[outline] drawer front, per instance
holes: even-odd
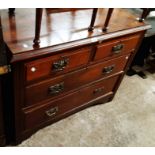
[[[87,64],[89,60],[90,52],[91,49],[89,48],[82,48],[82,49],[75,51],[71,51],[61,54],[60,54],[53,56],[36,60],[29,63],[25,64],[26,70],[26,77],[27,81],[29,81],[34,80],[39,78],[44,77],[51,75],[58,75],[75,69],[79,67],[83,66]]]
[[[129,56],[130,55],[126,55],[108,61],[97,64],[81,70],[57,77],[53,79],[47,80],[27,87],[25,91],[25,105],[27,106],[38,103],[38,102],[55,97],[61,94],[63,94],[71,90],[76,89],[79,87],[94,81],[105,77],[119,72],[123,71],[126,64],[128,60]]]
[[[78,91],[68,95],[64,97],[54,101],[55,100],[50,100],[52,101],[48,103],[39,107],[25,111],[24,110],[25,125],[25,129],[30,129],[38,125],[47,121],[52,120],[74,109],[79,107],[96,98],[106,94],[112,92],[117,81],[119,77],[120,76],[117,76],[103,80],[101,80],[90,86],[84,88]]]
[[[98,60],[103,59],[107,57],[113,57],[118,56],[124,53],[128,53],[135,50],[137,44],[139,40],[141,35],[140,34],[136,34],[138,35],[134,35],[129,37],[123,37],[119,39],[114,40],[110,42],[104,43],[99,44],[97,47],[96,54],[94,58],[94,60]]]

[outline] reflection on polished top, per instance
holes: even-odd
[[[44,10],[42,22],[42,25],[40,38],[41,42],[38,48],[42,48],[49,47],[75,41],[80,40],[91,38],[98,36],[105,35],[124,30],[131,29],[146,25],[146,23],[141,23],[137,21],[135,15],[131,14],[127,9],[114,9],[114,11],[110,22],[108,31],[104,34],[101,30],[106,17],[107,9],[99,9],[97,17],[95,24],[95,28],[93,32],[88,32],[88,27],[90,23],[92,13],[92,9],[87,9],[85,10],[81,10],[65,12],[53,13],[49,14]],[[7,45],[13,54],[16,54],[32,50],[34,50],[33,43],[34,36],[35,30],[35,9],[16,9],[15,16],[9,18],[8,10],[3,10],[1,11],[3,30],[4,35],[4,39]]]

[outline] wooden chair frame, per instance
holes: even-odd
[[[35,47],[39,46],[40,42],[40,37],[41,25],[43,10],[43,8],[36,8],[36,14],[35,29],[35,34],[34,41],[33,39],[34,45]],[[102,30],[104,32],[108,30],[108,26],[112,15],[114,9],[113,8],[109,8],[108,11],[106,19],[103,27]],[[91,20],[90,26],[88,27],[88,31],[92,31],[94,30],[94,26],[98,10],[98,8],[94,8],[93,11],[92,15]],[[16,8],[9,8],[9,15],[14,15],[15,9]]]

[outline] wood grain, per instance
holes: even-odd
[[[86,69],[82,69],[78,71],[73,72],[69,74],[61,76],[47,80],[41,82],[33,85],[28,86],[25,91],[26,94],[25,103],[26,101],[25,105],[30,105],[41,102],[42,101],[50,98],[55,97],[63,93],[65,93],[71,90],[74,90],[84,85],[89,84],[89,83],[100,79],[111,75],[116,73],[120,73],[123,72],[125,66],[129,58],[129,55],[125,55],[120,57],[112,60],[107,61],[94,65],[91,66]],[[50,86],[58,84],[63,82],[64,84],[64,90],[59,94],[51,95],[49,92],[49,88]],[[105,68],[112,65],[115,65],[113,70],[109,73],[105,73],[103,72],[104,68]]]
[[[102,31],[103,23],[106,17],[107,9],[99,9],[95,23],[94,31],[89,33],[87,29],[91,21],[92,9],[66,11],[64,12],[59,11],[54,13],[43,12],[42,28],[40,40],[41,42],[40,47],[33,47],[33,41],[35,30],[35,9],[16,9],[16,14],[12,17],[8,16],[8,14],[4,9],[2,12],[2,21],[4,33],[4,37],[7,48],[7,52],[9,56],[12,69],[10,82],[14,89],[9,91],[13,95],[12,104],[8,103],[8,107],[12,105],[11,109],[13,114],[10,118],[14,125],[15,126],[9,129],[14,132],[14,142],[18,143],[26,138],[39,129],[91,105],[110,101],[114,97],[126,71],[132,60],[140,44],[145,32],[151,26],[145,23],[141,23],[136,20],[136,17],[125,9],[114,9],[114,12],[110,20],[109,29],[105,32]],[[48,94],[49,88],[56,89],[55,92],[59,91],[59,94]],[[58,86],[63,83],[64,88]],[[56,115],[53,117],[48,117],[51,116]]]
[[[87,29],[90,23],[92,10],[91,9],[85,10],[76,10],[72,15],[72,11],[68,12],[65,12],[50,14],[47,15],[44,10],[42,22],[42,29],[40,39],[41,43],[39,48],[33,48],[33,41],[35,29],[35,9],[16,9],[16,15],[13,17],[9,17],[6,10],[2,11],[2,21],[4,37],[6,43],[10,50],[12,54],[13,59],[24,59],[26,55],[31,55],[31,57],[39,54],[36,50],[42,49],[46,47],[52,47],[51,52],[57,45],[57,52],[59,48],[64,49],[66,44],[70,42],[67,46],[71,48],[77,45],[77,41],[79,41],[79,45],[82,44],[82,45],[92,41],[94,42],[92,38],[104,35],[103,40],[109,36],[110,39],[116,36],[113,34],[119,31],[126,32],[126,34],[133,33],[136,31],[140,31],[148,28],[145,23],[141,23],[136,20],[136,17],[129,12],[125,9],[115,9],[109,26],[109,30],[105,33],[102,32],[102,27],[104,19],[105,21],[105,16],[107,12],[107,9],[99,9],[94,30],[92,34],[90,31],[89,33]],[[41,55],[48,53],[41,50]],[[121,32],[117,33],[117,35],[121,35]],[[59,16],[61,16],[61,23],[59,17]],[[96,40],[100,38],[96,38]],[[14,25],[19,25],[17,26]]]
[[[105,95],[113,91],[114,86],[118,78],[118,76],[114,76],[116,77],[105,79],[107,80],[101,80],[92,85],[88,87],[86,87],[76,92],[77,93],[70,94],[64,97],[54,101],[52,100],[48,103],[44,104],[39,107],[39,106],[34,109],[29,109],[28,111],[24,111],[25,115],[25,128],[27,129],[31,128],[31,129],[39,124],[55,118],[56,117],[66,113],[74,109],[74,108],[78,109],[78,107],[79,107],[85,103],[98,97],[100,97],[103,95]],[[55,108],[53,107],[58,107],[58,111],[53,115],[51,117],[46,114],[46,110],[47,111],[52,108]],[[77,99],[78,97],[78,101]]]

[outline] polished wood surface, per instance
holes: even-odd
[[[78,71],[76,71],[66,75],[56,77],[56,78],[49,79],[33,85],[28,86],[25,91],[26,95],[25,101],[25,105],[30,105],[38,103],[41,101],[48,99],[50,99],[59,95],[66,93],[71,90],[73,91],[82,86],[90,83],[99,79],[104,78],[113,74],[120,73],[122,73],[127,62],[129,58],[129,55],[125,55],[118,58],[97,64],[91,66],[87,68],[82,69]],[[58,84],[60,84],[63,83],[63,90],[57,93],[53,94],[50,93],[49,88]],[[104,72],[104,69],[110,66],[113,66],[114,64],[114,67],[111,72]],[[121,61],[121,65],[120,63]]]
[[[103,80],[99,80],[101,81],[95,83],[88,87],[86,87],[80,90],[75,93],[72,93],[64,97],[60,98],[56,100],[51,100],[51,101],[32,110],[27,110],[24,111],[25,115],[25,128],[28,129],[32,128],[47,121],[54,119],[61,116],[68,112],[73,110],[83,105],[83,103],[87,104],[90,100],[94,100],[99,97],[105,95],[111,94],[113,93],[113,89],[117,80],[118,80],[118,76],[117,76]],[[50,114],[46,113],[51,109],[55,109],[53,108],[57,108],[57,110],[51,110],[54,112]],[[77,101],[77,97],[78,95],[78,99]]]
[[[97,46],[96,54],[94,59],[97,60],[106,59],[104,58],[110,57],[110,58],[118,56],[122,54],[131,52],[135,51],[135,48],[141,36],[142,35],[136,34],[133,35],[125,37],[122,37],[118,39],[115,39],[111,40],[111,42],[108,41],[100,44]]]
[[[76,50],[68,51],[62,53],[57,55],[32,61],[26,64],[25,65],[27,71],[26,76],[27,81],[35,80],[42,77],[53,76],[51,77],[58,75],[63,74],[69,71],[76,70],[74,69],[80,68],[84,66],[88,63],[90,56],[90,52],[91,48],[89,46],[88,48],[84,48]]]
[[[122,31],[127,29],[131,29],[130,34],[132,29],[139,28],[143,28],[139,26],[146,26],[146,23],[141,23],[136,20],[136,17],[129,12],[125,9],[114,9],[113,16],[111,17],[111,21],[109,25],[110,29],[106,33],[102,32],[102,27],[105,20],[108,9],[99,9],[96,19],[95,28],[93,32],[94,33],[88,32],[88,27],[91,20],[92,9],[84,10],[79,10],[72,12],[66,12],[46,14],[46,11],[43,12],[42,27],[40,37],[40,47],[33,47],[33,43],[35,28],[35,9],[16,9],[15,16],[12,17],[8,16],[8,10],[2,10],[1,12],[4,38],[12,54],[19,54],[19,53],[34,50],[36,51],[31,52],[31,56],[39,53],[35,50],[47,47],[52,47],[58,45],[64,45],[69,42],[86,39],[90,39],[89,42],[90,42],[92,37],[103,35],[106,37],[107,34],[110,34],[115,32]],[[58,17],[61,16],[61,19]],[[128,33],[130,32],[125,32]]]
[[[79,10],[83,10],[87,9],[87,10],[90,8],[46,8],[46,12],[49,14],[53,13],[66,12],[70,12],[70,11],[74,12]]]
[[[11,80],[13,87],[13,91],[10,90],[13,95],[11,111],[12,110],[14,114],[10,119],[14,123],[14,127],[10,127],[10,130],[14,132],[13,136],[14,142],[18,143],[31,135],[37,130],[89,106],[100,103],[104,103],[112,100],[121,82],[123,77],[133,58],[147,29],[150,28],[150,25],[137,21],[135,16],[133,15],[125,9],[115,9],[109,23],[109,28],[106,32],[102,32],[102,30],[108,9],[98,9],[94,30],[93,32],[88,32],[88,27],[91,21],[92,9],[50,13],[43,11],[41,35],[40,42],[41,40],[40,46],[36,47],[33,46],[33,40],[35,31],[35,9],[16,9],[16,13],[15,16],[10,17],[6,11],[2,11],[2,17],[5,41],[8,48],[8,55],[11,55],[10,63],[12,68]],[[7,106],[11,106],[9,102]]]
[[[40,41],[40,36],[41,26],[42,18],[43,8],[37,8],[36,11],[36,15],[35,30],[35,37],[33,43],[34,41],[34,47],[39,47]],[[74,11],[79,9],[55,9],[53,10],[55,11],[59,12],[70,11]],[[48,14],[50,10],[50,13],[52,13],[53,9],[46,9],[46,10]]]

